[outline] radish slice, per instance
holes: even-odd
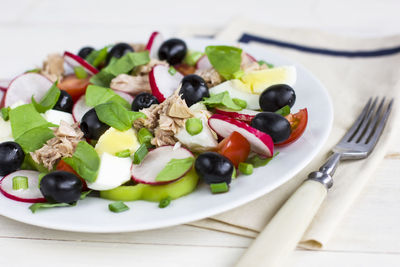
[[[94,75],[98,73],[99,71],[93,66],[85,60],[79,56],[74,54],[67,51],[65,51],[63,57],[64,57],[64,61],[68,64],[73,68],[75,67],[82,66],[89,75]]]
[[[163,184],[169,183],[177,180],[185,175],[189,170],[190,172],[191,167],[180,177],[176,179],[171,181],[163,182],[156,181],[157,176],[164,168],[171,159],[182,159],[190,157],[194,157],[192,153],[188,150],[182,147],[174,148],[174,146],[161,146],[150,151],[142,161],[139,165],[133,165],[131,170],[132,178],[135,182],[154,185]]]
[[[3,194],[5,196],[10,199],[22,202],[33,203],[42,202],[46,202],[46,200],[42,194],[38,186],[39,182],[38,175],[39,177],[39,172],[35,171],[25,170],[19,170],[21,171],[16,171],[4,177],[0,182],[0,190]],[[28,178],[28,189],[13,190],[12,181],[14,176],[24,176]]]
[[[272,157],[274,148],[272,139],[269,135],[254,128],[245,123],[223,115],[219,114],[214,114],[209,118],[208,122],[210,127],[219,135],[224,138],[230,136],[234,131],[238,132],[244,136],[249,142],[251,146],[251,150],[263,156]]]
[[[134,99],[134,97],[127,93],[121,91],[115,90],[114,91],[114,92],[123,98],[130,104],[132,104],[132,103]]]
[[[11,82],[11,80],[0,80],[0,91],[7,91],[8,88]]]
[[[161,33],[160,33],[156,31],[152,33],[146,46],[146,49],[147,51],[148,49],[150,58],[159,59],[158,54],[159,49],[163,42],[164,42],[164,38]]]
[[[158,100],[161,103],[167,98],[173,94],[178,88],[180,83],[184,76],[181,73],[177,72],[172,76],[169,72],[169,67],[162,65],[157,65],[152,68],[149,74],[150,88],[151,86],[152,93]]]
[[[33,95],[38,102],[47,92],[52,85],[52,82],[44,76],[36,73],[25,73],[15,78],[10,84],[6,93],[4,102],[4,106],[8,107],[12,105],[17,102],[21,101],[25,103],[31,103],[31,98]]]
[[[209,60],[206,54],[197,61],[196,65],[196,69],[199,70],[203,70],[212,68],[212,65]],[[242,64],[246,65],[253,62],[257,62],[257,60],[252,56],[247,53],[245,53],[245,55],[242,60]]]
[[[215,108],[216,113],[227,116],[233,118],[237,120],[243,121],[248,123],[252,122],[250,121],[260,112],[256,111],[247,109],[239,110],[241,111],[236,111],[225,109],[219,108]]]
[[[87,107],[85,99],[85,95],[83,95],[76,101],[73,107],[72,112],[73,117],[76,122],[80,122],[85,113],[91,109],[93,108],[88,106]]]

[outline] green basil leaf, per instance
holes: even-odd
[[[89,191],[82,192],[80,198],[80,200],[82,200],[86,198],[93,190],[89,190]]]
[[[108,125],[121,131],[125,131],[131,128],[134,121],[139,118],[145,118],[144,114],[140,112],[129,111],[120,104],[115,102],[108,102],[95,106],[95,110],[99,120]]]
[[[130,104],[123,98],[114,92],[112,89],[98,86],[94,85],[89,85],[86,90],[85,97],[86,105],[90,106],[91,107],[108,102],[116,102],[128,109],[130,108]]]
[[[162,182],[171,181],[176,179],[182,176],[190,169],[194,162],[194,157],[187,157],[189,158],[179,159],[171,159],[163,169],[156,177],[156,181]]]
[[[40,209],[50,208],[57,207],[69,207],[76,206],[76,202],[75,202],[71,204],[65,203],[38,203],[32,204],[29,208],[32,212],[33,213]]]
[[[290,107],[287,105],[285,105],[285,106],[276,111],[274,112],[283,116],[286,116],[290,114]]]
[[[95,67],[97,67],[104,63],[107,57],[108,51],[108,46],[105,47],[99,50],[95,50],[90,53],[85,59],[88,62]]]
[[[227,109],[238,111],[238,110],[242,110],[242,107],[235,103],[232,99],[227,91],[225,91],[218,94],[212,95],[208,98],[204,98],[203,103],[207,106],[211,108],[218,107],[229,108]]]
[[[82,178],[89,182],[93,182],[96,180],[98,172],[100,165],[100,159],[97,153],[93,147],[84,141],[80,141],[77,146],[75,151],[72,157],[62,159],[66,162],[66,163],[72,167]]]
[[[258,155],[255,155],[251,157],[246,160],[246,163],[248,163],[252,164],[254,168],[256,168],[267,165],[269,162],[279,154],[279,152],[276,152],[272,157],[268,158],[263,158]]]
[[[104,68],[97,74],[93,76],[90,80],[91,83],[96,85],[108,87],[112,79],[120,74],[128,73],[134,68],[138,66],[147,64],[150,60],[148,51],[143,52],[133,52],[125,54],[124,56],[118,59],[114,60],[108,66]]]
[[[234,74],[240,71],[242,49],[236,47],[228,46],[208,46],[205,50],[207,56],[210,62],[215,69],[221,76],[227,80],[234,79]]]
[[[41,127],[37,127],[25,132],[25,133],[14,140],[22,147],[25,152],[33,152],[37,150],[43,146],[48,140],[54,137],[54,134],[52,130],[47,127],[43,126]]]
[[[43,113],[53,108],[57,102],[60,96],[61,92],[59,88],[57,86],[57,80],[51,87],[40,101],[38,104],[33,96],[31,97],[32,103],[37,111],[40,113]]]

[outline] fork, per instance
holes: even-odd
[[[357,160],[366,158],[371,153],[382,133],[393,106],[393,98],[385,106],[385,97],[380,101],[370,98],[360,114],[352,126],[336,146],[332,149],[332,153],[326,162],[320,169],[309,174],[307,179],[286,202],[247,250],[242,256],[235,267],[274,267],[281,266],[288,257],[290,252],[294,250],[322,203],[326,196],[329,188],[333,186],[333,181],[332,177],[341,160]]]

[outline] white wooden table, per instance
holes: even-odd
[[[14,1],[0,0],[0,77],[19,65],[34,52],[39,61],[53,47],[53,51],[67,49],[68,40],[77,38],[87,45],[92,39],[103,40],[110,34],[117,38],[135,40],[135,36],[157,29],[169,34],[177,33],[182,26],[193,25],[215,29],[221,28],[233,18],[242,16],[277,25],[315,27],[344,34],[373,36],[400,33],[399,0],[375,1],[371,0],[345,1],[319,1],[315,0],[295,1],[218,1],[205,0],[194,3],[187,1],[128,1],[78,1],[24,0]],[[252,240],[244,237],[187,226],[179,226],[153,231],[117,234],[83,234],[49,230],[19,223],[0,216],[0,267],[23,266],[202,266],[215,267],[232,266]],[[296,250],[287,266],[336,266],[366,267],[375,266],[400,266],[400,141],[396,140],[371,181],[337,229],[336,233],[324,251],[312,251]],[[380,206],[372,213],[365,210],[370,205]],[[375,243],[365,242],[367,236],[374,236]]]

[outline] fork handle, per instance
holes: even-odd
[[[285,203],[244,254],[236,265],[236,267],[274,267],[281,266],[286,258],[288,258],[290,252],[293,251],[321,205],[327,194],[327,187],[320,181],[311,178],[305,181]]]

